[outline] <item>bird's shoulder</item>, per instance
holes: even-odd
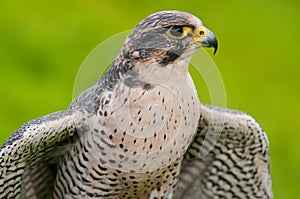
[[[197,133],[185,156],[182,167],[177,192],[179,196],[185,195],[190,198],[206,196],[206,198],[210,198],[221,193],[225,198],[272,198],[272,192],[270,170],[269,142],[266,134],[257,121],[251,116],[245,113],[235,110],[207,105],[201,104],[201,113],[199,121]],[[192,195],[187,196],[187,190],[194,190]]]
[[[1,149],[13,144],[14,142],[24,138],[24,136],[32,133],[37,131],[41,126],[46,126],[58,120],[62,120],[66,119],[67,121],[68,116],[70,116],[72,115],[74,111],[69,109],[61,111],[60,111],[37,118],[25,123],[18,128],[8,139],[2,146]]]

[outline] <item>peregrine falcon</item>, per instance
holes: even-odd
[[[139,23],[125,41],[117,57],[100,81],[77,97],[66,110],[53,113],[26,123],[16,130],[0,149],[0,198],[166,198],[199,198],[203,199],[220,198],[260,198],[264,199],[273,198],[270,175],[270,161],[267,135],[251,116],[238,111],[201,104],[192,79],[188,71],[189,62],[196,51],[201,47],[213,47],[216,53],[218,45],[215,35],[203,25],[199,19],[191,14],[179,11],[161,11],[151,15]]]

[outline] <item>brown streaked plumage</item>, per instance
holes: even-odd
[[[137,25],[134,31],[126,40],[116,59],[102,79],[75,99],[67,110],[51,114],[26,123],[15,132],[2,147],[0,153],[0,198],[7,198],[203,198],[272,198],[269,165],[268,141],[264,132],[253,118],[243,113],[201,104],[196,89],[188,71],[189,60],[199,47],[213,47],[217,50],[217,41],[212,32],[205,28],[199,19],[188,13],[177,11],[163,11],[151,15]],[[222,133],[214,146],[209,132]]]

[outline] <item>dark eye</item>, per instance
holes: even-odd
[[[171,27],[169,32],[170,34],[171,35],[175,37],[181,37],[183,33],[184,32],[182,27],[180,26],[174,26],[172,27]]]

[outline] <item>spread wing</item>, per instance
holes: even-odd
[[[65,110],[67,111],[58,112],[30,121],[19,128],[0,149],[0,198],[48,198],[53,188],[55,173],[56,175],[56,165],[59,161],[59,157],[69,150],[72,144],[78,137],[75,128],[78,124],[83,112],[79,111]]]
[[[252,117],[241,112],[205,105],[201,105],[201,114],[197,134],[193,142],[185,156],[181,171],[179,182],[175,194],[175,198],[199,198],[203,199],[220,198],[259,198],[266,199],[273,198],[270,174],[270,163],[268,141],[265,133],[258,124]]]

